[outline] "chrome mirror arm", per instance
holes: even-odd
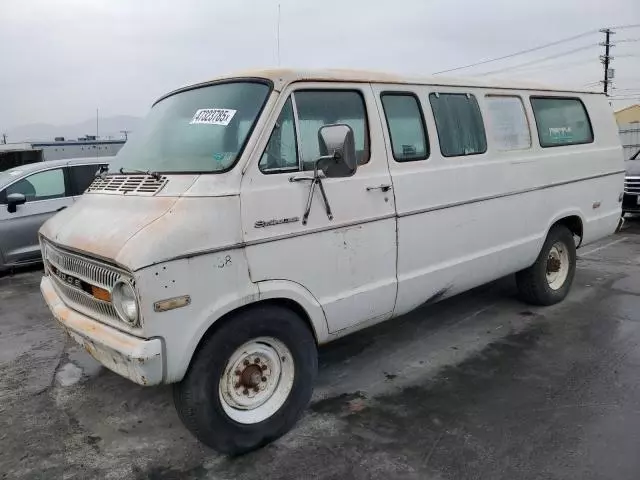
[[[326,192],[322,183],[323,176],[318,167],[320,161],[327,160],[331,160],[335,159],[335,153],[334,155],[322,156],[314,163],[313,177],[307,176],[293,176],[288,178],[290,182],[310,181],[311,182],[305,210],[302,220],[302,224],[306,226],[309,217],[316,186],[317,184],[320,190],[328,219],[333,221],[333,215]]]

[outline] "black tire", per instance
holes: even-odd
[[[528,303],[545,306],[555,304],[563,300],[567,295],[570,289],[575,275],[576,263],[576,250],[574,238],[572,233],[565,225],[555,225],[550,231],[534,264],[528,268],[517,273],[516,279],[521,298]],[[565,280],[560,288],[552,289],[547,280],[547,271],[549,254],[553,246],[558,242],[562,243],[567,250],[569,261],[569,269]]]
[[[279,306],[265,305],[248,309],[226,320],[198,349],[183,380],[174,386],[173,392],[175,405],[180,418],[189,431],[204,444],[224,454],[239,455],[261,447],[278,438],[291,429],[307,407],[311,397],[317,372],[317,349],[314,337],[307,325],[299,316],[290,310]],[[292,388],[284,404],[270,417],[258,423],[246,424],[235,422],[223,409],[219,393],[219,385],[228,361],[239,346],[258,337],[273,337],[284,343],[291,353],[294,361],[294,379]]]

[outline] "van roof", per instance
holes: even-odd
[[[469,87],[478,87],[502,89],[531,90],[539,91],[601,94],[593,90],[575,89],[566,86],[558,87],[516,80],[491,78],[463,77],[454,78],[441,76],[419,77],[406,77],[389,73],[373,71],[344,69],[305,70],[299,69],[263,69],[240,72],[221,76],[208,81],[184,87],[164,95],[161,99],[178,92],[224,80],[240,78],[260,78],[272,81],[276,90],[280,91],[290,84],[301,81],[338,81],[360,83],[392,83],[396,84]]]

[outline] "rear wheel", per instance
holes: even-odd
[[[174,400],[179,416],[187,428],[203,443],[223,453],[237,455],[261,447],[286,433],[300,417],[310,400],[317,369],[317,351],[314,337],[302,319],[290,310],[277,306],[267,305],[249,309],[228,320],[205,341],[196,354],[184,379],[174,386]]]
[[[560,302],[567,296],[574,278],[576,265],[576,250],[573,235],[565,225],[556,225],[551,229],[536,261],[532,266],[517,273],[516,278],[521,297],[527,302],[537,305],[550,305]]]

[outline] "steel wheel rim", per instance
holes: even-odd
[[[273,337],[259,337],[248,342],[237,348],[229,358],[219,384],[219,399],[226,414],[234,421],[244,424],[253,424],[266,420],[279,410],[285,403],[292,389],[295,376],[295,367],[293,358],[289,349],[284,343]]]
[[[569,255],[567,247],[561,242],[556,242],[550,250],[547,258],[546,277],[549,287],[553,290],[559,290],[565,283],[569,273]]]

